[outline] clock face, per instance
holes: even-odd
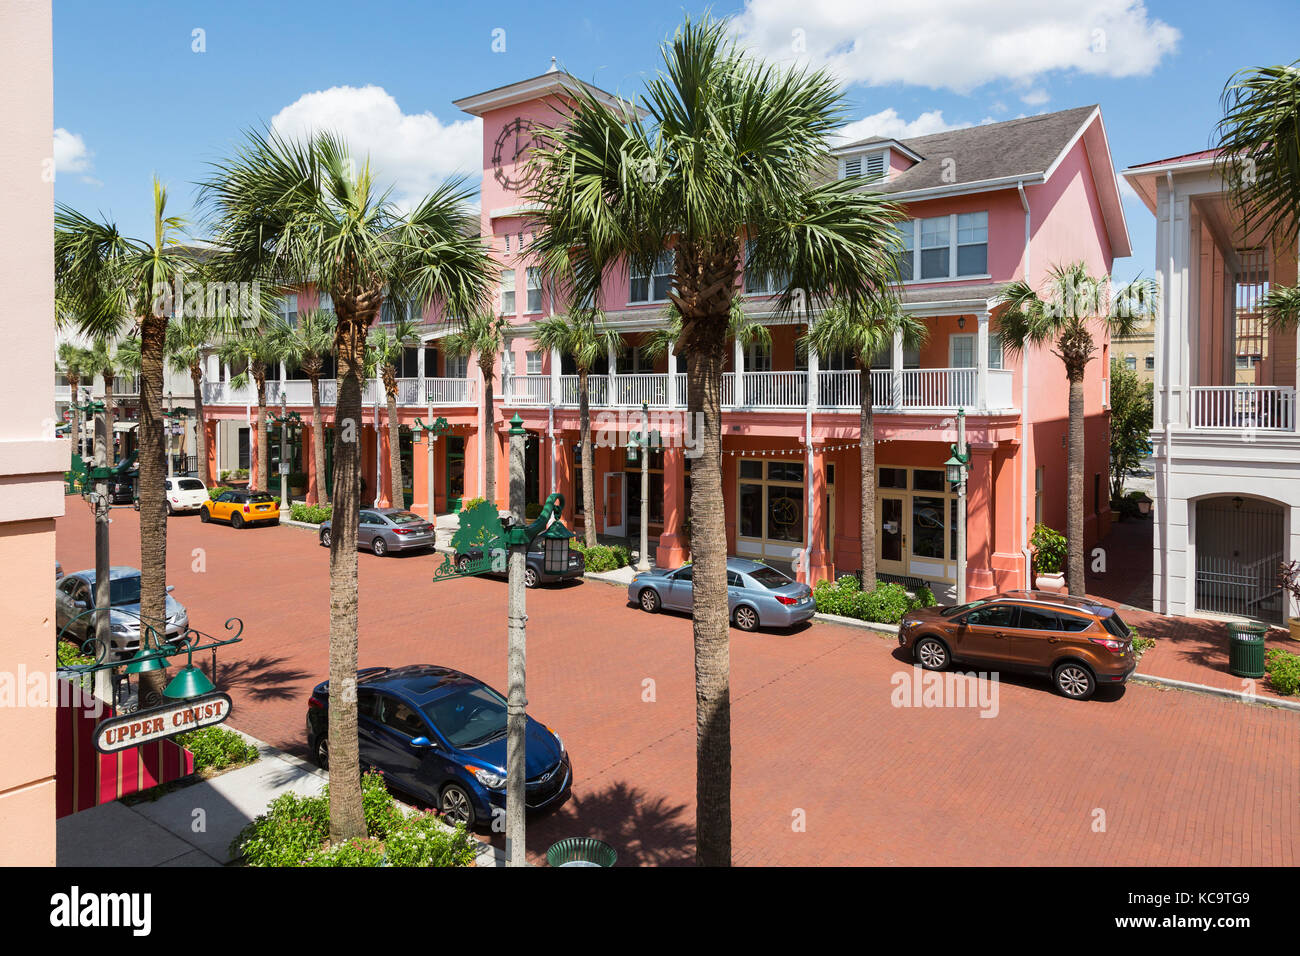
[[[534,144],[532,124],[521,118],[516,118],[506,124],[497,137],[494,146],[492,157],[495,178],[504,188],[518,190],[523,184],[522,174],[517,168],[513,175],[504,168],[508,165],[517,167],[525,161],[525,153]]]

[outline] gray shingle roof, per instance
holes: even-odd
[[[871,189],[886,193],[896,193],[1020,176],[1030,176],[1045,172],[1097,107],[1090,105],[1052,113],[961,129],[898,141],[923,158],[920,162],[897,174],[889,182],[872,184]],[[889,137],[874,137],[839,147],[837,151],[888,141]],[[956,179],[946,183],[942,176],[949,167]],[[947,158],[953,161],[951,167],[944,163]]]

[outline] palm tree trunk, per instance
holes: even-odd
[[[166,319],[148,315],[141,319],[141,346],[138,451],[138,495],[140,507],[141,619],[161,643],[166,637],[166,527],[164,421],[162,414]],[[164,703],[161,691],[165,684],[166,670],[139,673],[138,702],[140,709]],[[105,404],[107,433],[112,446],[111,381],[110,375],[106,384]]]
[[[584,540],[586,547],[591,548],[597,544],[595,508],[594,473],[594,465],[590,435],[590,415],[588,389],[588,370],[580,368],[578,374],[580,421],[581,464],[583,478]]]
[[[874,398],[872,384],[872,374],[868,366],[864,365],[859,368],[860,384],[860,469],[861,477],[860,510],[861,586],[864,591],[874,590],[876,582],[876,549],[875,534],[876,510],[876,476],[874,444]]]
[[[310,376],[313,413],[312,422],[313,450],[313,463],[318,503],[329,506],[331,499],[330,492],[325,479],[325,459],[323,425],[320,402],[319,375]]]
[[[484,433],[480,438],[485,444],[484,452],[485,472],[485,498],[495,507],[499,507],[496,495],[496,442],[494,424],[494,401],[492,357],[488,356],[486,363],[481,360],[480,365],[484,383]]]
[[[405,501],[401,467],[400,446],[400,425],[397,413],[397,401],[396,392],[387,392],[388,430],[390,445],[389,461],[390,473],[390,503],[393,508],[405,508]]]
[[[1068,463],[1067,510],[1067,537],[1068,541],[1067,580],[1069,594],[1079,596],[1085,595],[1084,530],[1084,401],[1083,370],[1069,369],[1067,373],[1069,380]]]
[[[79,375],[67,375],[71,396],[69,407],[70,416],[69,421],[70,428],[69,433],[72,443],[72,450],[74,454],[80,455],[82,450],[81,443],[81,435],[80,412],[77,407],[79,386]]]
[[[115,467],[117,463],[115,451],[115,423],[113,389],[113,375],[110,371],[103,374],[104,396],[103,400],[105,421],[107,436],[107,457],[108,467]],[[143,408],[143,394],[140,401]]]
[[[252,486],[252,490],[265,491],[269,488],[269,437],[266,430],[267,413],[265,381],[258,381],[257,386],[257,412],[255,424],[256,428],[258,481]]]
[[[211,485],[216,477],[208,471],[208,445],[206,429],[206,418],[201,386],[202,374],[201,366],[195,365],[191,371],[194,395],[198,459],[196,465],[196,470],[202,477],[205,484]]]
[[[360,510],[362,391],[366,318],[351,311],[349,300],[337,296],[338,320],[336,343],[338,386],[335,420],[333,491],[334,506],[330,552],[330,618],[328,738],[330,773],[330,836],[334,843],[366,835],[360,784],[356,689],[358,650],[357,532]]]
[[[696,857],[698,865],[729,866],[731,862],[731,752],[729,684],[729,616],[726,573],[727,544],[722,486],[720,393],[726,341],[722,333],[728,326],[728,315],[700,317],[696,322],[707,329],[688,354],[688,410],[693,420],[702,423],[699,454],[692,464],[691,501],[691,549],[694,563],[693,582],[694,601],[693,626],[697,710]]]

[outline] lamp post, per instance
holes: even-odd
[[[636,571],[643,572],[651,570],[648,555],[648,517],[649,511],[648,448],[650,441],[648,410],[648,403],[642,402],[642,431],[637,440],[640,451],[641,476],[640,497],[640,532],[639,555]]]
[[[508,664],[506,854],[509,866],[525,866],[526,738],[526,597],[525,580],[528,539],[514,534],[515,530],[522,528],[525,507],[523,487],[525,430],[520,415],[515,413],[508,429],[511,513],[508,560]]]
[[[273,427],[278,424],[280,428],[280,447],[278,468],[280,476],[280,508],[287,511],[290,507],[288,489],[288,482],[291,466],[287,459],[288,451],[287,447],[288,429],[290,425],[301,426],[301,416],[296,412],[289,412],[287,408],[287,395],[282,389],[280,393],[281,414],[268,416],[266,425],[268,438]]]
[[[434,501],[435,493],[434,467],[435,463],[435,444],[438,438],[450,430],[450,426],[445,418],[433,419],[433,406],[431,402],[428,411],[431,423],[426,425],[418,417],[412,427],[412,443],[420,443],[422,433],[427,436],[427,465],[426,472],[427,518],[432,523],[436,523],[436,517]]]
[[[957,443],[951,446],[951,456],[945,463],[946,478],[950,484],[955,485],[958,497],[957,504],[957,557],[956,604],[966,604],[966,582],[967,562],[966,527],[967,523],[966,504],[967,476],[970,470],[970,452],[965,439],[965,417],[964,408],[959,408],[957,415]]]
[[[169,392],[168,397],[169,410],[163,412],[163,417],[167,420],[165,438],[168,477],[174,477],[174,461],[175,455],[172,446],[172,440],[178,424],[188,415],[188,409],[183,406],[173,406],[173,396]]]

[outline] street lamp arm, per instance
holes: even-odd
[[[527,526],[519,528],[512,528],[507,534],[507,542],[512,545],[529,545],[547,528],[553,519],[558,520],[561,516],[565,500],[561,493],[556,492],[549,494],[537,519]]]

